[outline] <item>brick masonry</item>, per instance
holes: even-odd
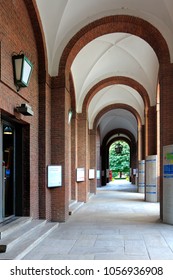
[[[72,199],[87,202],[88,198],[88,192],[96,192],[96,180],[89,182],[87,174],[89,168],[102,168],[99,159],[96,163],[96,159],[100,158],[100,149],[99,132],[97,126],[99,119],[104,113],[113,108],[125,108],[135,115],[140,128],[142,128],[142,159],[146,150],[151,154],[156,152],[156,112],[154,107],[150,107],[148,95],[144,87],[128,77],[111,77],[96,84],[87,94],[83,106],[82,114],[75,114],[75,92],[70,71],[71,64],[79,51],[89,42],[99,36],[112,32],[127,32],[140,37],[150,44],[158,58],[160,66],[159,78],[160,86],[160,99],[161,120],[160,124],[161,136],[160,142],[161,148],[160,162],[162,163],[162,149],[164,145],[172,144],[173,134],[172,124],[173,120],[172,108],[173,70],[167,45],[160,32],[147,22],[136,17],[119,15],[102,18],[84,27],[70,40],[61,57],[59,71],[53,78],[48,75],[45,42],[35,0],[0,0],[0,7],[0,108],[1,116],[21,125],[23,129],[25,138],[24,160],[23,207],[22,211],[23,215],[29,215],[34,218],[42,218],[55,221],[64,221],[68,219],[69,201]],[[119,83],[131,86],[137,90],[143,99],[145,107],[148,111],[148,128],[142,126],[140,118],[133,108],[120,104],[107,107],[96,117],[93,130],[88,133],[87,109],[92,97],[102,88],[115,83]],[[11,58],[13,52],[19,53],[22,49],[33,63],[34,67],[29,87],[17,92],[13,82],[13,74]],[[62,188],[47,189],[47,168],[49,164],[62,164]],[[28,103],[33,107],[34,117],[27,117],[15,112],[14,108],[23,103]],[[84,167],[86,171],[86,182],[76,183],[76,167]],[[137,143],[132,139],[131,165],[135,167],[137,160]],[[68,111],[72,108],[74,112],[71,125],[68,124]],[[105,147],[101,147],[102,159],[108,160],[105,153]],[[160,178],[161,186],[161,214],[162,212],[162,181]],[[148,136],[148,141],[145,140],[146,132]],[[159,174],[162,175],[162,167]]]

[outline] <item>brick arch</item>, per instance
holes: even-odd
[[[119,137],[115,136],[114,139],[113,137],[106,147],[106,151],[108,152],[111,145],[115,142],[119,140],[122,141],[126,142],[129,145],[130,149],[130,164],[131,166],[133,155],[137,154],[136,153],[136,143],[134,138],[132,134],[132,139],[130,139],[130,140],[125,137]],[[128,134],[128,131],[127,132]]]
[[[31,20],[31,23],[35,37],[37,48],[39,50],[38,52],[38,56],[39,74],[39,80],[41,81],[46,79],[46,75],[48,67],[48,63],[47,56],[45,39],[41,21],[38,9],[35,0],[25,0],[24,2],[28,11],[29,16]]]
[[[113,76],[115,77],[110,77],[103,80],[94,85],[89,91],[87,95],[86,94],[83,104],[82,108],[83,107],[82,111],[85,110],[87,111],[89,104],[91,100],[97,93],[99,91],[105,87],[110,86],[108,85],[123,84],[129,86],[136,90],[139,93],[143,100],[144,104],[144,106],[146,109],[150,107],[150,102],[148,94],[144,87],[139,83],[133,79],[129,78],[130,77],[118,76]]]
[[[99,112],[95,118],[93,125],[93,129],[96,129],[99,121],[102,116],[109,111],[115,109],[124,109],[132,113],[135,117],[137,121],[138,126],[140,126],[141,128],[142,122],[141,118],[139,114],[134,108],[130,106],[125,104],[117,103],[118,104],[113,104],[108,106],[104,108]]]
[[[134,135],[128,130],[120,128],[116,128],[118,129],[115,129],[107,133],[103,140],[103,142],[102,142],[105,147],[107,142],[113,135],[120,133],[120,134],[124,134],[130,138],[130,140],[124,137],[122,137],[117,136],[110,141],[111,144],[108,146],[110,146],[114,141],[115,143],[115,138],[117,142],[117,140],[121,140],[123,138],[123,140],[127,142],[129,145],[134,144],[135,146],[135,141],[136,143]]]
[[[128,130],[120,128],[117,128],[107,133],[107,134],[104,138],[101,146],[102,162],[102,170],[107,169],[108,167],[108,162],[109,148],[112,143],[118,140],[123,140],[129,144],[130,148],[130,165],[133,169],[135,167],[136,161],[137,143],[136,143],[134,135]],[[122,133],[126,135],[131,139],[129,140],[124,137],[115,137],[108,143],[110,144],[106,144],[109,139],[114,135],[118,133]],[[105,185],[106,185],[106,176],[103,176],[102,179],[102,184]],[[134,181],[134,178],[131,178],[132,181]],[[136,182],[131,182],[134,183]]]
[[[97,20],[89,24],[84,27],[78,32],[73,36],[65,48],[63,52],[60,60],[58,78],[60,85],[68,87],[68,79],[71,65],[74,59],[81,49],[90,42],[100,36],[111,33],[120,32],[130,33],[139,37],[146,41],[153,49],[157,56],[160,63],[170,63],[170,56],[168,46],[165,39],[159,31],[151,24],[143,19],[137,17],[126,15],[115,15],[113,16],[108,16]]]
[[[117,141],[122,141],[126,142],[129,146],[130,148],[131,146],[131,141],[125,137],[120,137],[114,136],[116,137],[112,138],[110,142],[109,142],[107,146],[108,148],[109,149],[112,144]]]

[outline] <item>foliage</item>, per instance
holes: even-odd
[[[109,169],[112,170],[113,178],[117,177],[119,173],[120,178],[121,177],[123,172],[125,175],[129,174],[130,166],[130,148],[128,144],[124,141],[116,141],[110,146],[109,153]],[[122,151],[120,154],[116,154],[115,149],[116,144],[117,144],[120,143],[123,147]]]

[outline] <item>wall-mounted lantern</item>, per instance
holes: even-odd
[[[72,109],[71,108],[68,112],[68,124],[72,123],[71,122],[72,117],[73,113]]]
[[[29,83],[33,67],[33,65],[26,56],[22,53],[18,54],[16,54],[12,56],[13,68],[14,78],[14,82],[16,86],[17,90],[18,91],[19,91],[21,87],[27,87]]]
[[[115,153],[117,154],[121,154],[123,147],[120,143],[117,143],[115,147]]]
[[[16,107],[17,112],[18,112],[26,116],[33,116],[34,114],[34,113],[31,106],[25,103],[26,104],[21,104],[21,105]]]

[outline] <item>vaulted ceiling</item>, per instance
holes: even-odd
[[[57,76],[61,56],[65,47],[73,36],[89,23],[109,15],[129,15],[141,18],[153,25],[162,35],[166,41],[170,52],[171,61],[173,61],[173,12],[173,0],[167,0],[89,0],[85,1],[77,0],[36,0],[42,23],[46,42],[48,62],[48,71],[51,76]],[[158,81],[159,61],[152,47],[145,41],[139,37],[125,32],[110,33],[96,38],[82,48],[73,61],[71,68],[74,84],[76,99],[76,110],[79,114],[82,110],[83,102],[90,89],[96,84],[107,78],[120,76],[129,78],[135,81],[143,87],[147,93],[151,107],[156,104],[156,94]],[[114,83],[99,90],[96,95],[92,98],[88,108],[88,116],[89,128],[92,129],[95,119],[99,112],[105,108],[115,104],[123,104],[132,107],[140,117],[142,124],[144,124],[144,114],[145,104],[139,92],[133,87],[120,83]],[[98,124],[100,128],[102,140],[109,131],[119,128],[122,128],[130,131],[137,141],[137,121],[133,113],[123,108],[116,107],[103,115],[100,119]]]

